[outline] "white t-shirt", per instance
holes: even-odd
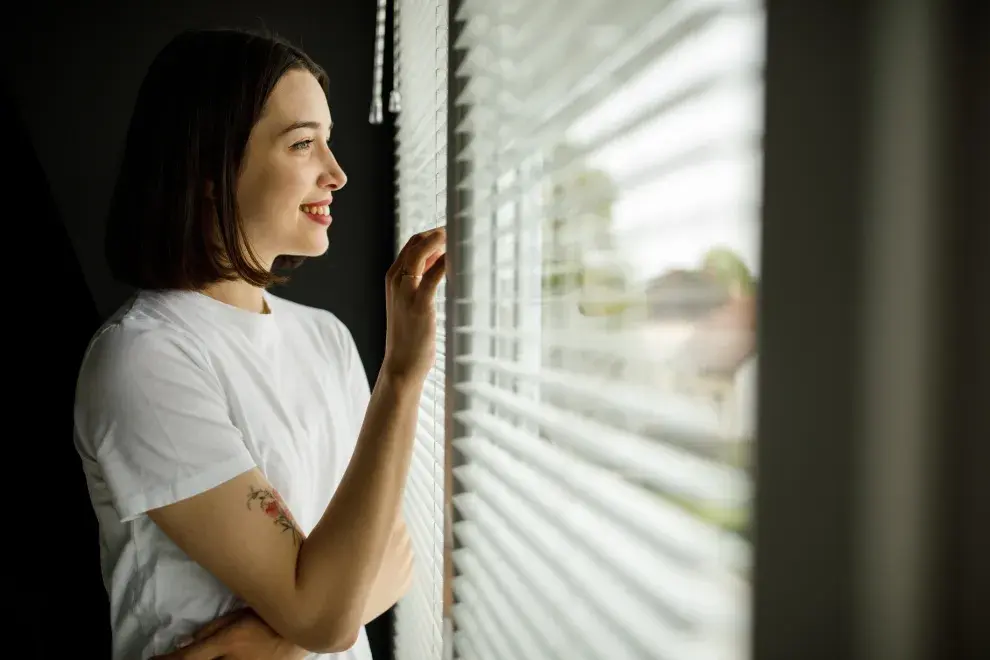
[[[324,512],[351,458],[369,399],[369,385],[350,332],[333,314],[265,294],[271,314],[252,313],[189,291],[139,292],[100,328],[88,347],[77,381],[75,412],[75,444],[82,461],[100,532],[102,574],[110,599],[114,660],[144,659],[173,649],[176,640],[244,603],[215,578],[183,553],[146,515],[147,511],[199,494],[257,466],[280,493],[307,536]],[[345,653],[309,657],[372,660],[364,629],[354,647]]]

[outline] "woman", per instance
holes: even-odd
[[[301,51],[279,40],[237,30],[184,32],[155,58],[139,91],[108,220],[107,254],[114,276],[139,290],[93,337],[80,370],[75,405],[75,438],[100,526],[103,577],[110,596],[114,659],[130,659],[174,652],[182,638],[200,631],[198,642],[169,657],[304,658],[315,652],[356,660],[371,660],[363,625],[393,605],[409,586],[412,557],[401,516],[401,495],[411,455],[418,399],[434,359],[435,291],[444,274],[445,235],[440,229],[411,238],[385,278],[388,324],[385,361],[371,393],[351,334],[332,314],[282,300],[267,291],[279,266],[327,251],[330,203],[347,179],[330,150],[331,116],[326,99],[327,75]]]

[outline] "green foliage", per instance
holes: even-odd
[[[722,247],[715,247],[708,251],[702,261],[702,269],[711,274],[721,283],[730,289],[736,291],[741,295],[752,295],[756,288],[756,280],[749,269],[738,254],[728,248]]]

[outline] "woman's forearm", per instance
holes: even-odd
[[[383,371],[373,391],[354,453],[340,484],[325,512],[300,549],[297,564],[297,587],[306,611],[308,624],[319,637],[319,630],[331,624],[335,630],[331,636],[345,647],[355,638],[364,623],[375,584],[396,519],[400,516],[402,495],[409,468],[423,380],[396,378]]]
[[[413,554],[405,520],[400,516],[397,520],[384,557],[369,595],[362,620],[365,625],[380,616],[398,602],[407,592],[411,585],[412,579]]]
[[[384,580],[378,577],[372,587],[362,617],[362,625],[366,625],[380,616],[390,609],[398,600],[399,596],[395,588]]]

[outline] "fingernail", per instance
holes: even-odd
[[[176,644],[176,649],[182,649],[190,645],[194,642],[194,638],[191,636],[186,636],[179,638]]]

